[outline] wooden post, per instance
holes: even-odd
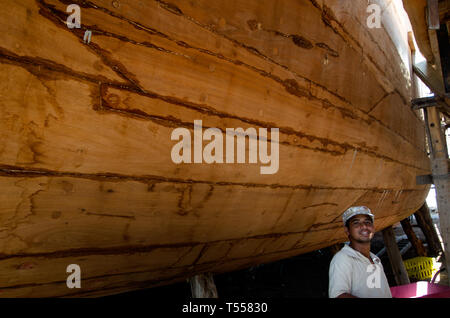
[[[203,273],[205,274],[200,274],[190,278],[189,281],[190,281],[192,297],[195,298],[218,298],[217,290],[211,273]]]
[[[436,191],[436,198],[440,223],[440,231],[442,238],[445,257],[446,262],[445,266],[449,272],[450,270],[450,204],[449,200],[450,196],[450,180],[448,177],[448,156],[446,144],[446,139],[441,128],[441,122],[439,113],[436,107],[429,107],[424,110],[425,116],[425,120],[427,127],[427,131],[429,135],[431,150],[431,160],[433,180]]]
[[[414,213],[418,226],[420,227],[425,236],[428,247],[429,256],[434,257],[438,256],[442,250],[441,243],[438,236],[432,220],[429,209],[426,203],[424,203],[421,208]]]
[[[428,28],[436,30],[439,29],[440,25],[439,13],[438,0],[428,0],[427,3],[427,20]]]
[[[448,152],[446,143],[446,139],[441,126],[441,119],[438,108],[434,107],[425,107],[424,112],[426,130],[430,148],[432,177],[436,192],[436,197],[440,223],[440,232],[442,237],[445,260],[445,267],[450,270],[450,204],[449,200],[450,194],[450,180],[448,176]],[[427,62],[414,64],[414,71],[430,89],[434,92],[435,96],[442,100],[441,105],[445,113],[448,113],[450,101],[445,92],[445,88],[443,78],[441,72],[433,69]],[[429,32],[430,39],[433,43],[437,41],[437,32]],[[440,69],[440,53],[433,50],[437,61]]]
[[[397,285],[402,285],[410,283],[409,278],[400,253],[396,240],[393,229],[392,227],[388,227],[382,231],[384,241],[392,269]]]
[[[418,256],[427,256],[426,250],[423,244],[417,237],[410,222],[408,218],[405,218],[405,219],[401,221],[401,223],[403,230],[404,231],[415,250]]]

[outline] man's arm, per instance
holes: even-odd
[[[332,260],[330,264],[329,273],[329,298],[351,298],[356,297],[351,294],[352,286],[352,267],[351,260],[343,254],[336,254]]]

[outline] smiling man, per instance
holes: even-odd
[[[377,256],[370,252],[370,243],[374,233],[374,217],[369,208],[362,206],[356,206],[350,208],[344,212],[343,217],[344,228],[350,242],[350,244],[343,247],[333,258],[330,264],[329,273],[329,298],[388,298],[392,297],[388,283],[380,260]]]

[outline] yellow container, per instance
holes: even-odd
[[[407,271],[410,278],[415,278],[421,280],[431,279],[433,276],[439,269],[434,258],[430,257],[417,257],[403,261]]]

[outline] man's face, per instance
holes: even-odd
[[[361,243],[366,243],[370,242],[373,237],[374,233],[374,226],[371,218],[367,215],[354,215],[348,222],[348,227],[345,228],[346,233],[351,241],[355,241]]]

